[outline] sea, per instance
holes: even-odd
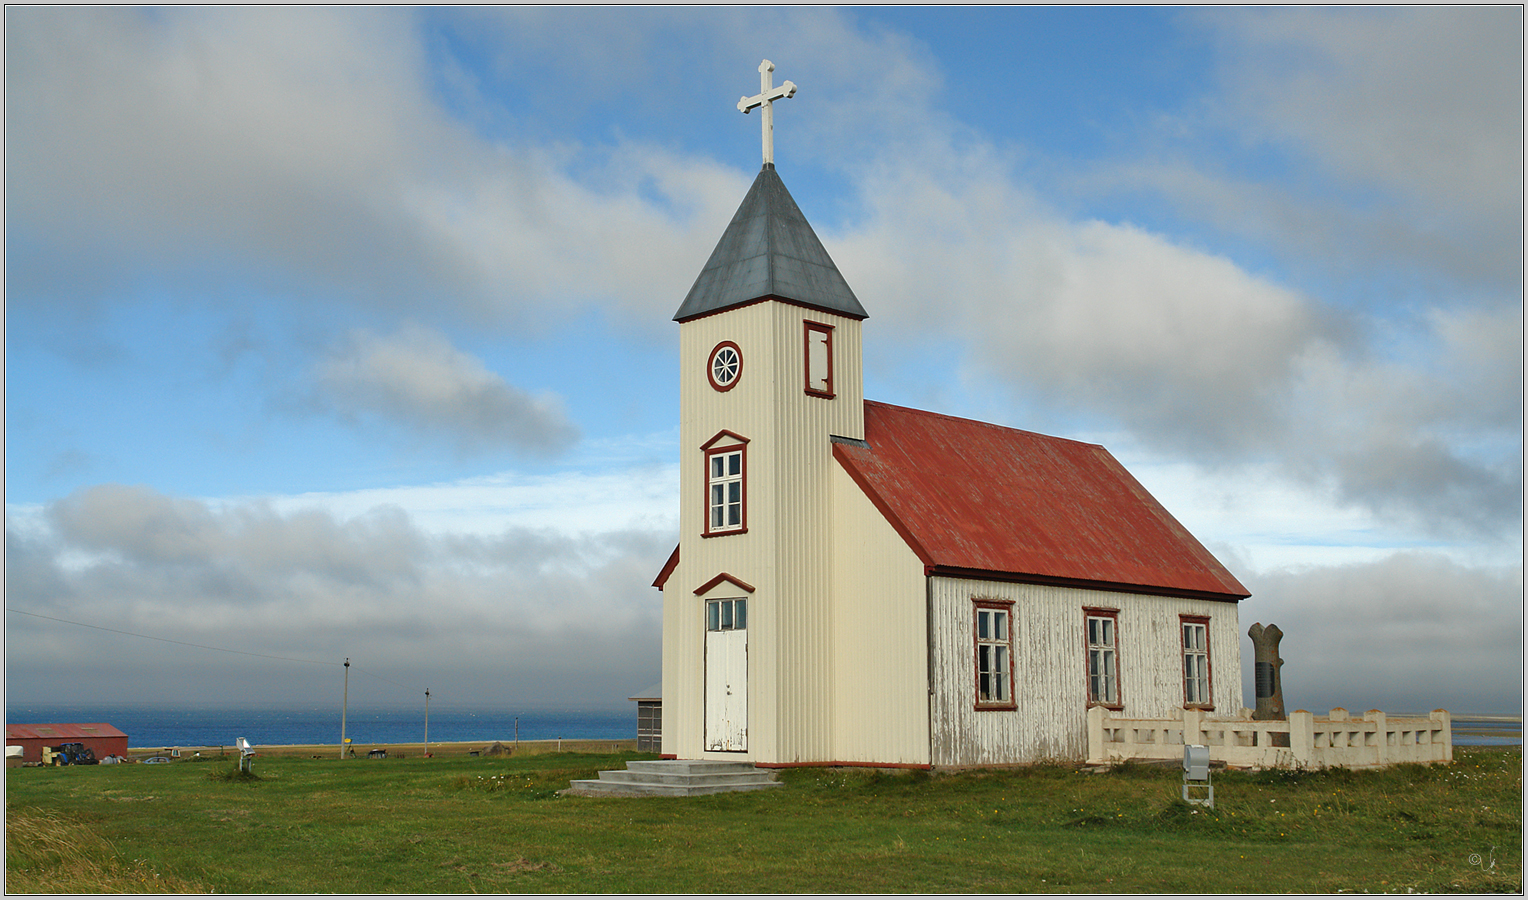
[[[1507,721],[1494,717],[1490,719],[1477,719],[1461,718],[1452,720],[1453,742],[1455,746],[1523,746],[1521,719]]]
[[[74,706],[7,704],[8,723],[43,724],[105,722],[126,733],[132,748],[231,746],[241,736],[254,745],[340,744],[342,711],[338,708],[206,709],[162,706]],[[636,738],[637,722],[635,704],[626,709],[569,711],[436,708],[429,712],[428,735],[430,742],[509,742],[513,740],[623,740]],[[423,709],[367,708],[348,708],[344,718],[344,734],[354,746],[424,742],[426,725]],[[1455,746],[1522,746],[1522,721],[1460,718],[1453,720]]]
[[[255,745],[340,744],[343,713],[339,707],[210,709],[163,706],[77,706],[6,704],[8,724],[108,723],[128,735],[129,745],[136,748],[232,746],[240,736]],[[515,740],[634,740],[637,732],[636,706],[627,709],[570,711],[432,708],[427,719],[429,742],[509,742]],[[401,744],[425,741],[426,722],[423,706],[413,709],[351,707],[344,712],[344,735],[357,749],[372,744]]]

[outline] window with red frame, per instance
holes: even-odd
[[[1208,618],[1180,616],[1182,640],[1184,692],[1185,707],[1210,707],[1212,703],[1210,691],[1210,654],[1208,640]]]
[[[832,341],[834,326],[804,320],[805,364],[805,391],[810,395],[827,398],[834,397]]]
[[[1013,670],[1011,625],[1012,621],[1012,602],[975,601],[974,622],[976,677],[976,705],[978,709],[988,708],[1013,709],[1015,705],[1012,686]]]
[[[1117,612],[1111,610],[1087,610],[1085,616],[1088,687],[1088,704],[1116,707],[1120,704]]]
[[[705,455],[707,501],[704,536],[746,532],[746,440],[726,431],[720,433],[703,447]]]

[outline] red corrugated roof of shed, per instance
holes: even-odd
[[[927,566],[959,574],[959,570],[1022,581],[1086,585],[1113,589],[1236,600],[1250,593],[1102,447],[960,418],[865,401],[865,447],[835,442],[833,455]]]
[[[41,739],[46,740],[78,740],[86,738],[127,738],[126,734],[106,723],[85,723],[81,724],[7,724],[7,740]]]

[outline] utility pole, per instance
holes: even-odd
[[[425,720],[424,733],[425,737],[424,742],[424,753],[427,758],[429,754],[428,745],[428,712],[430,692],[428,688],[425,691]]]
[[[342,726],[340,748],[340,757],[343,761],[345,757],[346,743],[346,722],[348,711],[348,670],[350,666],[350,662],[347,656],[344,663],[345,672],[344,677],[344,690],[342,706]]]

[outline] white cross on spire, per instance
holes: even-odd
[[[765,165],[773,165],[773,124],[772,103],[776,100],[792,97],[796,90],[796,85],[787,79],[779,88],[772,87],[772,73],[775,67],[771,61],[764,59],[758,69],[760,76],[760,93],[752,97],[742,97],[736,106],[740,111],[746,114],[756,107],[762,107],[762,129],[763,161]]]

